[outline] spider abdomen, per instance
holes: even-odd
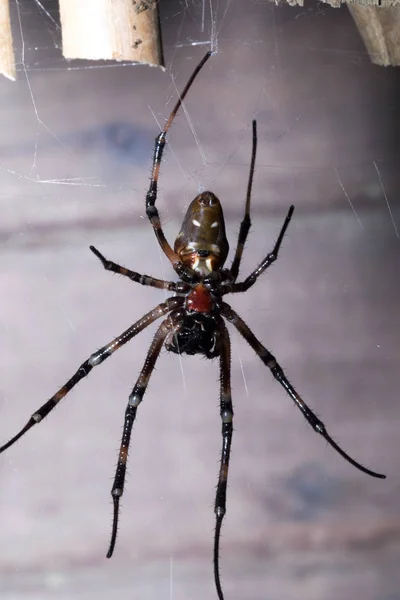
[[[175,241],[174,250],[182,263],[203,276],[218,271],[223,265],[228,255],[229,245],[226,236],[223,212],[219,199],[209,190],[198,195],[189,206],[182,224],[181,230]]]
[[[186,314],[181,321],[178,330],[166,339],[165,346],[167,350],[179,354],[185,353],[190,355],[199,354],[205,355],[208,359],[219,355],[219,335],[215,318],[211,315],[198,312],[199,313]]]

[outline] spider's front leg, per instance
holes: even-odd
[[[221,461],[214,510],[216,518],[216,525],[214,537],[214,549],[213,553],[214,573],[215,583],[219,600],[224,600],[223,594],[220,581],[219,564],[219,549],[221,528],[223,519],[226,512],[226,503],[227,485],[229,465],[231,445],[233,429],[233,410],[231,394],[231,355],[229,334],[222,318],[219,322],[219,332],[221,337],[220,364],[220,414],[222,422],[222,444]]]
[[[111,492],[114,507],[113,518],[112,532],[110,544],[107,554],[107,558],[111,558],[114,550],[118,528],[119,508],[119,502],[124,490],[126,471],[126,466],[131,435],[133,424],[135,420],[138,407],[142,400],[148,385],[150,377],[154,369],[157,360],[166,338],[169,333],[178,327],[177,321],[181,315],[180,311],[176,311],[173,317],[171,316],[164,320],[154,336],[143,366],[136,383],[130,395],[125,415],[122,438],[118,459],[117,467],[113,485]]]
[[[44,419],[72,389],[79,382],[89,374],[94,367],[99,365],[123,345],[129,341],[153,322],[170,311],[179,308],[183,302],[183,298],[170,298],[166,302],[159,305],[140,319],[119,336],[95,352],[81,365],[73,376],[68,380],[66,384],[55,393],[52,397],[33,413],[26,425],[12,438],[0,448],[0,454],[11,446],[29,430]]]
[[[239,332],[254,350],[261,360],[270,370],[275,379],[281,384],[299,409],[307,421],[313,428],[318,433],[346,460],[358,469],[373,477],[385,479],[385,475],[374,472],[357,462],[338,446],[328,433],[325,426],[322,422],[307,405],[293,387],[285,375],[282,368],[272,354],[263,345],[256,337],[247,325],[231,307],[227,304],[223,302],[221,314],[234,325]]]

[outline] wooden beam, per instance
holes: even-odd
[[[353,3],[348,5],[350,11],[362,38],[369,53],[371,60],[374,64],[385,66],[400,66],[400,7],[394,6],[390,7],[368,6]]]

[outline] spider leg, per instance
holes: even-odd
[[[245,322],[239,316],[228,304],[223,303],[221,313],[226,319],[232,323],[257,354],[263,363],[270,369],[273,376],[283,387],[300,410],[307,421],[317,433],[321,434],[330,445],[346,460],[358,469],[373,477],[384,479],[386,476],[370,470],[363,466],[348,455],[345,451],[340,448],[327,432],[324,424],[317,417],[298,394],[285,375],[283,370],[274,357],[261,343],[252,332]]]
[[[214,539],[214,550],[213,554],[214,572],[215,583],[219,600],[224,600],[223,594],[220,581],[219,564],[219,549],[221,528],[223,519],[226,512],[226,503],[227,483],[233,427],[233,411],[231,395],[231,355],[229,334],[225,325],[221,318],[220,325],[220,331],[222,338],[220,357],[220,414],[222,422],[222,446],[221,461],[214,510],[216,518],[216,525]]]
[[[114,272],[127,277],[133,281],[142,284],[142,285],[154,287],[160,289],[166,289],[170,291],[188,291],[191,287],[183,282],[174,282],[162,280],[147,275],[143,275],[119,265],[114,262],[107,259],[91,244],[90,249],[99,259],[106,270]]]
[[[275,245],[273,249],[253,272],[242,282],[232,284],[229,290],[230,293],[244,292],[248,290],[256,281],[261,274],[273,263],[277,260],[281,244],[292,217],[294,210],[293,204],[289,209],[283,225]]]
[[[249,175],[246,198],[244,217],[240,225],[237,246],[233,262],[230,271],[230,272],[234,282],[238,275],[243,252],[244,248],[251,225],[250,213],[251,195],[254,174],[257,144],[257,125],[256,120],[253,120],[252,125],[252,152]]]
[[[183,302],[183,298],[170,298],[166,302],[159,305],[136,322],[119,336],[95,352],[81,365],[73,376],[69,379],[65,385],[61,388],[44,404],[36,411],[32,415],[27,423],[20,432],[0,448],[0,453],[4,451],[11,446],[29,430],[47,416],[78,382],[87,376],[94,367],[100,364],[126,343],[157,319],[164,315],[170,311],[181,306]]]
[[[150,377],[153,371],[166,337],[172,329],[178,327],[171,318],[167,318],[162,323],[155,334],[151,344],[142,369],[135,385],[130,395],[125,414],[122,438],[114,481],[111,492],[114,508],[111,540],[107,554],[107,558],[111,558],[114,550],[117,535],[119,512],[119,503],[124,491],[127,459],[132,429],[135,419],[138,407],[142,400],[147,388]]]
[[[199,72],[212,53],[208,52],[197,66],[194,71],[174,107],[163,129],[155,139],[155,146],[153,158],[153,163],[149,188],[146,197],[146,212],[162,250],[170,261],[175,271],[181,276],[186,274],[189,278],[192,274],[192,271],[186,268],[180,261],[178,256],[174,251],[168,242],[163,232],[158,211],[155,205],[157,197],[157,192],[159,175],[162,158],[166,141],[166,135],[186,95]]]

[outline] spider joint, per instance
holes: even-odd
[[[233,414],[232,410],[228,409],[226,409],[221,412],[221,418],[223,423],[225,424],[232,423],[233,419]]]
[[[157,209],[154,205],[154,200],[152,200],[153,195],[155,200],[155,194],[149,194],[147,198],[147,201],[146,212],[148,216],[154,216],[158,214],[158,210]]]
[[[323,423],[318,419],[313,423],[313,426],[316,432],[317,432],[324,436],[326,435],[326,429]]]
[[[90,366],[91,367],[99,365],[104,359],[105,358],[100,352],[96,352],[89,357],[88,362],[88,363]]]
[[[138,407],[141,402],[142,402],[142,398],[143,394],[132,392],[132,393],[129,397],[129,405],[133,407]]]

